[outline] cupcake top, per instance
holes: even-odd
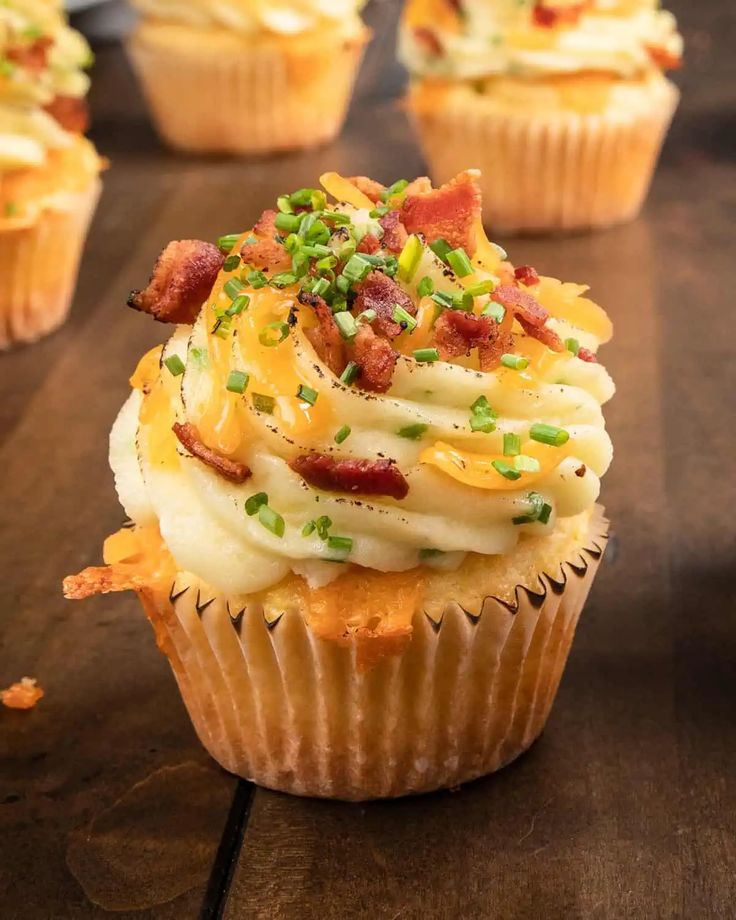
[[[400,54],[405,65],[415,76],[460,79],[476,79],[496,75],[540,77],[589,72],[604,72],[627,78],[641,75],[654,68],[678,67],[682,53],[682,41],[671,13],[661,10],[658,0],[408,0],[403,19],[400,38]]]
[[[286,36],[295,35],[326,26],[339,26],[344,29],[360,24],[358,13],[366,0],[133,0],[134,7],[144,14],[159,20],[199,27],[220,27],[247,34],[262,32]]]
[[[59,0],[5,0],[0,6],[0,172],[46,165],[50,151],[72,146],[75,136],[87,129],[87,113],[84,98],[90,85],[84,69],[91,64],[92,54],[84,38],[68,26]]]
[[[466,171],[438,190],[426,178],[385,186],[365,178],[321,177],[324,190],[304,188],[281,196],[250,231],[221,238],[216,245],[200,241],[174,241],[161,254],[147,288],[131,295],[130,305],[177,326],[167,344],[144,356],[131,380],[133,390],[112,431],[110,454],[120,500],[136,525],[159,532],[177,565],[229,594],[247,594],[271,587],[293,571],[314,587],[328,583],[352,565],[387,573],[425,566],[455,569],[467,553],[494,555],[510,552],[521,536],[550,534],[557,521],[591,509],[612,453],[601,410],[615,388],[595,352],[612,334],[606,313],[584,296],[586,288],[541,276],[530,266],[515,266],[484,236],[477,171]]]

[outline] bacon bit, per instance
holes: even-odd
[[[418,26],[414,28],[414,36],[418,43],[424,46],[429,53],[435,56],[440,56],[443,52],[443,47],[436,33],[427,27]]]
[[[89,109],[85,99],[62,95],[58,95],[43,109],[49,114],[68,132],[78,134],[83,134],[89,129]]]
[[[384,231],[384,235],[382,239],[382,246],[389,251],[395,253],[401,252],[408,238],[408,234],[401,220],[401,216],[399,210],[394,210],[381,217],[378,222]]]
[[[241,248],[241,256],[244,261],[260,270],[269,270],[276,272],[288,270],[291,266],[291,258],[284,245],[274,238],[278,235],[278,230],[275,225],[275,220],[278,212],[271,209],[266,209],[254,226],[253,233],[262,238],[253,242],[245,242]]]
[[[500,285],[494,291],[491,296],[493,300],[501,304],[507,309],[515,313],[517,317],[523,317],[528,324],[535,326],[542,326],[549,319],[549,314],[533,296],[515,285]]]
[[[668,70],[679,69],[682,65],[682,59],[680,55],[674,53],[663,47],[659,46],[645,45],[646,50],[654,64],[664,70]]]
[[[584,347],[580,347],[578,351],[577,357],[586,362],[591,363],[597,363],[597,356],[594,352],[589,349]]]
[[[251,470],[245,464],[223,457],[213,450],[207,447],[201,439],[195,426],[190,423],[182,424],[177,422],[172,426],[172,430],[179,441],[189,452],[229,481],[240,485],[252,475]]]
[[[150,585],[150,578],[135,572],[133,567],[128,567],[123,564],[117,564],[113,566],[106,566],[88,567],[78,574],[66,577],[63,582],[63,589],[64,597],[71,600],[81,600],[100,594],[105,594],[132,590],[139,591]]]
[[[575,470],[575,475],[580,478],[582,478],[586,475],[587,469],[585,463]]]
[[[48,52],[54,43],[52,37],[40,37],[30,44],[8,48],[5,55],[9,60],[35,74],[39,74],[47,67],[48,59]]]
[[[393,320],[394,309],[396,305],[400,306],[413,316],[416,312],[416,308],[411,298],[388,276],[378,271],[372,271],[366,277],[364,281],[357,286],[358,294],[355,304],[355,309],[359,312],[369,309],[374,310],[377,315],[372,325],[378,333],[388,338],[393,339],[403,331],[401,325]]]
[[[552,329],[545,324],[539,325],[531,323],[522,316],[517,315],[517,319],[527,335],[536,339],[541,342],[555,352],[563,352],[566,350],[564,344],[558,334]]]
[[[355,494],[388,496],[399,500],[405,498],[409,490],[409,484],[393,460],[337,459],[320,453],[312,453],[298,457],[289,464],[309,485],[322,490]]]
[[[376,335],[370,326],[364,325],[358,332],[354,340],[352,351],[355,362],[359,365],[361,372],[359,384],[362,389],[373,392],[386,392],[390,387],[398,356],[387,340]]]
[[[360,191],[375,203],[380,203],[382,194],[386,191],[386,187],[377,181],[365,176],[355,176],[347,178],[347,181],[354,185]]]
[[[590,4],[590,0],[583,0],[577,3],[558,6],[548,0],[537,0],[533,9],[533,20],[535,25],[546,28],[552,28],[562,25],[574,25],[579,21],[580,17]]]
[[[357,248],[357,252],[369,254],[373,254],[381,248],[381,241],[375,235],[368,233],[362,239]]]
[[[429,243],[443,237],[453,248],[464,248],[467,254],[472,257],[476,250],[476,236],[475,227],[481,216],[482,208],[482,199],[476,171],[465,171],[440,188],[409,195],[405,198],[401,212],[402,221],[408,233],[423,233]]]
[[[492,370],[499,365],[501,356],[512,347],[511,335],[488,316],[479,316],[461,311],[446,310],[440,316],[435,325],[436,342],[441,359],[445,361],[464,354],[469,355],[472,348],[478,348],[480,367],[484,372]]]
[[[23,677],[20,682],[15,683],[6,689],[0,691],[0,700],[6,707],[21,710],[28,710],[34,707],[39,700],[44,696],[44,690],[39,686],[34,678]]]
[[[345,344],[330,308],[319,295],[303,291],[297,296],[300,303],[313,309],[319,323],[317,327],[306,330],[306,335],[320,358],[330,369],[335,375],[339,376],[345,368],[347,361],[345,351]]]
[[[224,257],[213,244],[196,240],[183,240],[169,243],[158,258],[148,285],[144,291],[133,291],[128,300],[128,305],[143,312],[151,314],[159,322],[192,324],[209,294],[224,262]]]
[[[514,274],[515,279],[527,287],[530,287],[539,284],[540,280],[538,273],[532,266],[520,266],[515,269]]]

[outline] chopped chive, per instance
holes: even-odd
[[[493,409],[485,396],[481,395],[470,405],[471,412],[475,414],[486,414],[491,415],[495,420],[498,416],[497,412]]]
[[[474,307],[474,300],[472,295],[467,292],[460,293],[452,294],[452,309],[457,310],[461,310],[465,312],[472,312]]]
[[[498,460],[494,460],[491,464],[500,475],[509,480],[517,480],[521,477],[521,473],[504,461]]]
[[[206,367],[208,363],[208,354],[207,349],[198,347],[192,347],[189,354],[190,354],[193,364],[200,369]]]
[[[244,393],[249,381],[249,376],[247,373],[237,370],[233,370],[229,374],[226,384],[226,389],[231,392],[240,394]]]
[[[166,358],[163,363],[172,375],[176,377],[184,373],[185,369],[185,365],[178,355],[174,354]]]
[[[369,216],[374,219],[379,219],[387,214],[391,210],[389,206],[384,205],[373,208],[369,213]]]
[[[327,210],[323,210],[321,216],[323,220],[333,223],[339,226],[351,224],[351,219],[349,215],[344,213]]]
[[[369,324],[375,321],[377,317],[377,313],[373,308],[368,308],[360,313],[357,317],[356,320],[358,323]]]
[[[288,195],[282,195],[277,198],[277,206],[279,211],[283,213],[289,214],[293,213],[293,209]]]
[[[296,397],[312,406],[314,406],[319,395],[317,391],[310,387],[303,385],[299,385],[297,390]]]
[[[253,406],[257,411],[269,414],[273,414],[275,407],[275,399],[269,396],[253,392],[251,397]]]
[[[501,364],[508,368],[516,370],[522,370],[528,367],[529,363],[529,359],[521,355],[507,354],[503,354],[501,357]]]
[[[427,431],[429,426],[423,423],[417,423],[402,428],[398,430],[397,434],[401,437],[412,440],[418,440]]]
[[[400,279],[408,283],[412,281],[415,275],[424,252],[424,247],[418,235],[412,234],[407,239],[398,258],[398,274]]]
[[[430,296],[433,302],[443,309],[452,309],[454,305],[453,295],[443,292],[437,291]]]
[[[430,248],[441,261],[446,262],[448,253],[452,251],[452,248],[446,240],[440,238],[429,244]]]
[[[276,228],[290,233],[298,230],[302,220],[302,218],[298,215],[282,212],[277,215],[274,222]]]
[[[481,315],[490,317],[500,324],[504,320],[506,313],[505,308],[500,304],[494,301],[490,301],[481,312]]]
[[[348,261],[343,270],[342,275],[351,283],[355,283],[364,279],[371,269],[371,264],[359,254],[354,254]]]
[[[232,300],[239,296],[245,286],[240,278],[230,278],[225,284],[223,288],[224,293]]]
[[[217,246],[219,250],[225,253],[230,253],[240,238],[241,234],[228,234],[218,238],[217,242]]]
[[[260,507],[268,504],[268,495],[262,491],[249,497],[245,503],[245,510],[248,516],[252,516],[257,513]]]
[[[409,183],[407,179],[401,179],[392,184],[391,186],[383,191],[380,196],[382,201],[386,202],[391,198],[401,193],[408,187]]]
[[[267,347],[274,347],[283,342],[289,336],[289,327],[287,323],[279,321],[275,321],[268,324],[261,329],[258,337],[261,344]]]
[[[460,278],[465,277],[473,273],[473,267],[467,254],[463,248],[459,248],[449,251],[446,255],[446,259],[456,276]]]
[[[317,191],[316,189],[306,187],[297,190],[288,196],[291,205],[299,207],[304,207],[311,206],[313,197]]]
[[[434,283],[431,277],[426,276],[422,278],[417,287],[417,293],[419,297],[431,296],[434,292]]]
[[[541,469],[541,464],[536,458],[524,455],[519,455],[514,457],[514,468],[521,472],[538,473]]]
[[[259,289],[265,287],[268,283],[268,279],[264,272],[257,270],[253,270],[247,273],[246,279],[249,286],[255,289]]]
[[[340,379],[345,385],[350,386],[357,378],[360,372],[360,368],[358,364],[352,361],[350,361],[345,368],[342,374],[340,375]]]
[[[398,258],[395,256],[389,256],[384,260],[383,273],[392,278],[398,273]]]
[[[466,288],[466,293],[473,297],[479,297],[493,292],[495,285],[493,281],[489,280],[485,280],[476,283]]]
[[[258,509],[258,517],[261,524],[274,535],[280,538],[284,537],[285,527],[285,523],[283,517],[272,509],[266,504],[262,504]]]
[[[316,244],[303,245],[300,252],[311,258],[317,258],[332,257],[332,251],[329,246],[319,243],[314,243]]]
[[[235,298],[229,308],[225,311],[225,315],[229,316],[238,315],[248,308],[250,301],[250,296],[242,294]]]
[[[511,433],[504,433],[503,438],[503,452],[504,456],[519,456],[521,449],[521,440],[518,434]]]
[[[438,549],[432,548],[424,548],[419,551],[419,558],[423,560],[435,558],[444,555],[444,551]]]
[[[296,274],[293,272],[281,272],[272,276],[269,283],[274,287],[281,289],[293,284],[298,280]]]
[[[541,511],[538,518],[538,522],[542,524],[547,524],[551,515],[552,507],[549,503],[544,503]]]
[[[341,444],[350,436],[351,432],[351,427],[346,424],[339,429],[335,435],[334,439],[337,444]]]
[[[319,296],[323,296],[330,290],[330,281],[326,278],[322,277],[322,278],[315,279],[311,287],[311,292]]]
[[[349,310],[347,300],[344,296],[337,294],[332,296],[331,309],[334,315],[335,314]]]
[[[349,537],[337,536],[331,535],[327,537],[327,545],[329,549],[338,551],[347,555],[352,551],[354,543],[353,539]]]
[[[338,290],[343,294],[347,294],[350,289],[352,283],[350,279],[345,274],[341,274],[336,280],[336,286]]]
[[[316,524],[314,520],[311,520],[306,523],[302,529],[301,534],[304,537],[308,537],[314,532],[316,528]]]
[[[241,257],[238,255],[232,255],[227,257],[223,264],[223,269],[227,272],[235,271],[240,267],[241,261]]]
[[[392,317],[393,321],[398,324],[404,329],[410,332],[416,328],[417,322],[415,318],[405,309],[399,305],[395,303]]]
[[[350,312],[344,311],[335,314],[334,320],[342,337],[348,341],[354,338],[358,332],[358,328],[356,320]]]
[[[569,433],[563,428],[542,423],[536,423],[530,427],[530,435],[531,439],[551,446],[563,446],[569,439]]]
[[[477,413],[470,416],[470,429],[474,432],[492,433],[496,428],[495,418],[490,415],[482,413]]]
[[[566,349],[574,355],[577,356],[579,352],[580,348],[580,344],[578,340],[574,338],[569,338],[565,340],[565,345]]]
[[[303,236],[311,243],[320,243],[327,244],[331,234],[330,230],[322,220],[316,219],[308,228]]]
[[[516,516],[512,518],[512,522],[516,525],[536,522],[539,519],[545,505],[543,497],[538,492],[531,492],[527,494],[527,499],[532,507],[529,512],[525,514]],[[546,515],[548,520],[549,514]]]
[[[413,356],[416,361],[422,363],[432,363],[439,360],[439,351],[435,348],[425,348],[421,349],[418,349],[413,352]]]
[[[337,252],[337,256],[340,261],[346,262],[356,253],[356,241],[352,238],[341,244]]]
[[[213,334],[222,339],[226,339],[230,333],[231,329],[229,321],[225,321],[225,318],[219,318],[212,330]]]

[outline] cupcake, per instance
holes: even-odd
[[[83,244],[99,194],[101,162],[90,142],[83,136],[88,122],[85,98],[89,81],[83,70],[91,63],[92,54],[83,37],[68,27],[58,0],[7,0],[0,5],[0,259],[0,349],[16,342],[31,342],[62,324],[71,304]]]
[[[175,0],[132,0],[142,16],[127,45],[160,134],[167,144],[182,151],[239,154],[255,154],[311,147],[333,140],[341,130],[369,31],[358,16],[363,0]]]
[[[581,286],[541,276],[530,266],[515,266],[482,232],[480,174],[468,170],[436,190],[426,178],[385,187],[369,179],[324,175],[321,186],[286,194],[246,233],[208,241],[175,241],[161,253],[147,288],[130,296],[131,306],[173,326],[169,342],[145,355],[131,377],[132,391],[112,429],[109,454],[119,496],[130,522],[105,542],[104,562],[64,581],[69,599],[120,590],[137,591],[202,742],[224,768],[265,786],[304,795],[360,800],[448,788],[496,770],[522,753],[541,733],[552,704],[583,605],[606,545],[607,524],[596,499],[612,453],[601,410],[615,388],[595,352],[612,335],[609,320]]]
[[[444,182],[457,172],[460,164],[471,162],[483,169],[482,185],[490,226],[505,232],[575,230],[608,226],[635,218],[644,203],[662,144],[680,97],[677,89],[662,72],[680,64],[682,41],[672,14],[660,10],[656,0],[408,0],[401,27],[400,54],[412,77],[408,102],[434,180]]]

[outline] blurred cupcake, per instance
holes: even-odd
[[[127,45],[161,136],[171,146],[185,151],[253,154],[310,147],[332,140],[342,128],[369,30],[363,24],[358,13],[365,0],[145,0],[132,0],[142,17]]]
[[[644,202],[663,141],[679,99],[678,90],[662,73],[680,64],[682,41],[672,14],[659,10],[658,0],[420,0],[408,0],[401,29],[400,54],[412,77],[409,103],[434,179],[444,181],[457,172],[460,164],[470,162],[481,168],[488,222],[496,229],[506,231],[550,231],[603,227],[635,218]]]
[[[322,176],[323,188],[283,194],[250,231],[218,242],[177,241],[163,250],[147,289],[133,294],[129,304],[177,327],[166,345],[145,355],[131,379],[133,390],[113,428],[109,450],[119,496],[132,523],[106,541],[105,566],[90,568],[64,582],[68,598],[131,589],[138,592],[203,744],[226,769],[267,786],[299,794],[356,799],[393,796],[456,785],[495,770],[517,757],[541,732],[552,704],[582,608],[606,544],[607,525],[595,501],[612,453],[600,406],[613,394],[613,383],[595,354],[612,333],[609,320],[579,286],[539,276],[530,266],[513,267],[481,231],[479,175],[467,171],[437,190],[425,179],[385,187],[369,179]]]
[[[60,3],[55,0],[5,0],[0,7],[0,349],[16,342],[31,342],[60,325],[66,318],[74,291],[80,255],[99,193],[101,161],[91,143],[83,137],[88,121],[85,98],[89,81],[83,71],[91,62],[91,52],[82,36],[68,27]]]

